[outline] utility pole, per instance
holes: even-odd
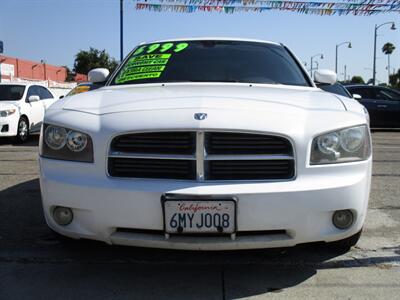
[[[1,82],[1,75],[2,77],[1,70],[1,64],[4,60],[5,62],[5,57],[4,59],[0,57],[0,84]],[[0,41],[0,54],[4,53],[3,52],[3,46],[4,48],[3,44],[3,41]]]
[[[347,67],[348,66],[344,65],[344,79],[345,83],[347,79]]]
[[[379,25],[377,25],[375,23],[374,34],[374,46],[373,65],[373,71],[372,84],[375,85],[376,79],[376,52],[377,36],[377,32],[380,27],[384,25],[391,24],[390,30],[396,30],[395,23],[393,22],[387,22]]]
[[[376,51],[377,35],[377,30],[378,28],[376,24],[375,23],[374,36],[374,47],[373,64],[373,72],[372,85],[375,85],[376,79]]]
[[[123,0],[120,0],[120,59],[121,63],[124,57],[123,52]]]
[[[335,73],[339,72],[338,71],[338,50],[339,46],[347,44],[348,46],[348,48],[352,48],[352,45],[350,41],[346,41],[348,42],[343,42],[336,45],[335,58]]]
[[[45,60],[42,59],[41,62],[42,66],[43,64],[44,74],[44,80],[46,81],[47,80],[46,65]]]
[[[390,54],[388,54],[388,68],[387,66],[388,72],[388,86],[390,83]]]
[[[316,54],[312,56],[311,55],[310,64],[310,77],[313,78],[313,58],[319,56],[320,56],[320,59],[323,59],[324,58],[322,53],[318,53],[320,54]]]

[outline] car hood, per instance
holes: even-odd
[[[273,85],[225,84],[195,83],[175,84],[148,84],[124,86],[115,86],[105,87],[98,90],[81,94],[63,99],[54,108],[84,112],[98,115],[131,111],[139,111],[181,109],[200,109],[204,108],[219,109],[253,110],[258,111],[264,110],[289,113],[307,110],[337,110],[344,111],[345,107],[342,101],[333,95],[311,87],[297,87]]]
[[[1,110],[14,109],[19,107],[19,106],[17,102],[18,101],[0,101],[0,112]]]

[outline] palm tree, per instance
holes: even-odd
[[[388,64],[387,68],[388,72],[388,84],[390,80],[390,54],[392,54],[395,49],[395,47],[392,43],[388,42],[384,44],[382,48],[382,52],[388,56]]]

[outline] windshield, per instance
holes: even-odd
[[[19,85],[0,85],[0,101],[13,101],[20,100],[23,96],[25,90],[25,86]]]
[[[149,44],[138,47],[130,56],[112,80],[111,85],[174,82],[232,82],[310,86],[305,75],[289,52],[281,45],[253,42],[231,41],[216,41],[187,41],[169,42]]]

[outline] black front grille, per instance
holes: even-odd
[[[148,133],[128,134],[120,136],[114,139],[111,145],[111,151],[130,152],[138,153],[159,154],[193,154],[195,151],[195,132],[158,132],[154,133]]]
[[[268,135],[228,132],[157,132],[126,134],[114,138],[111,144],[108,161],[108,172],[110,176],[121,177],[166,179],[207,180],[288,180],[294,178],[295,174],[294,150],[290,141],[282,137]]]
[[[205,134],[205,142],[206,152],[209,154],[222,154],[226,155],[251,154],[286,155],[292,155],[291,143],[286,139],[281,137],[265,135],[240,133],[216,132],[210,132]]]
[[[294,175],[294,169],[293,160],[222,160],[218,161],[208,161],[208,174],[207,178],[211,180],[286,180],[292,178]]]
[[[145,159],[123,158],[118,158],[110,157],[108,160],[108,165],[109,175],[115,177],[149,178],[159,178],[182,179],[187,179],[192,180],[196,179],[195,166],[195,161],[187,160],[161,159]]]

